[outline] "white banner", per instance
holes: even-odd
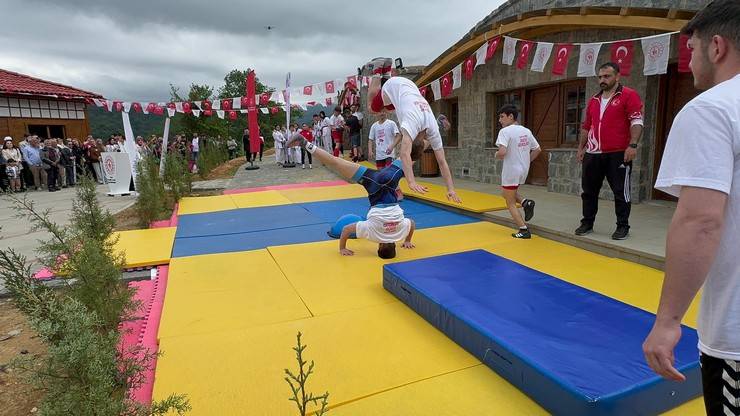
[[[437,79],[430,84],[434,97],[435,101],[440,99],[441,97],[441,92],[440,81],[441,80]]]
[[[580,52],[577,76],[580,77],[590,77],[596,75],[595,68],[599,53],[602,43],[591,43],[589,44],[582,44],[580,47]]]
[[[165,160],[168,147],[168,139],[170,124],[170,119],[168,116],[165,120],[165,124],[164,131],[162,147],[161,152],[160,164],[159,171],[160,177],[163,176],[164,172]]]
[[[134,185],[136,180],[136,165],[138,164],[140,156],[137,150],[134,133],[133,133],[130,121],[129,114],[125,112],[122,112],[122,116],[124,131],[125,140],[122,152],[128,153],[131,166],[131,174],[134,180]]]
[[[103,152],[101,155],[101,167],[109,189],[108,196],[130,194],[129,188],[132,177],[131,165],[128,153],[118,152]]]
[[[538,42],[533,61],[531,66],[531,70],[537,72],[543,72],[546,65],[549,59],[553,47],[553,43],[543,42]]]
[[[481,65],[485,64],[486,53],[487,53],[488,42],[484,42],[475,53],[476,59],[476,63],[474,69]]]
[[[286,121],[286,129],[290,129],[291,97],[291,75],[289,71],[286,76],[286,79],[284,95],[286,104],[285,103]]]
[[[667,71],[668,61],[670,53],[670,34],[663,35],[646,38],[641,39],[642,46],[644,57],[644,75],[648,76],[650,75],[665,74]]]
[[[502,56],[502,63],[506,65],[512,65],[514,60],[516,56],[516,47],[517,39],[506,36],[504,36],[504,48]]]
[[[452,70],[453,78],[453,89],[456,89],[460,87],[462,83],[462,63],[460,63]]]

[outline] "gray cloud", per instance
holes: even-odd
[[[43,0],[0,0],[0,9],[6,17],[0,32],[0,67],[98,92],[109,98],[129,100],[165,100],[169,98],[169,82],[185,89],[192,82],[220,87],[225,74],[233,68],[254,68],[260,80],[274,87],[280,87],[288,70],[292,73],[295,87],[342,77],[353,73],[355,69],[374,56],[402,56],[406,65],[427,64],[468,31],[472,26],[498,6],[502,1],[471,0],[463,4],[439,0],[404,2],[384,0],[375,3],[327,1],[306,2],[279,0],[264,2],[229,0],[209,2],[190,0],[166,1],[139,1],[69,0],[62,2]]]

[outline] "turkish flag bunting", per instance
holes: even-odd
[[[148,103],[148,104],[146,107],[146,111],[149,113],[154,113],[157,106],[155,103]]]
[[[313,95],[313,86],[305,86],[303,89],[303,94],[308,96]]]
[[[183,110],[184,111],[182,112],[187,114],[192,112],[191,104],[188,102],[183,102],[182,106]]]
[[[334,94],[335,92],[335,88],[334,81],[329,81],[325,82],[325,90],[327,94]]]
[[[160,116],[164,114],[164,108],[161,106],[155,106],[152,112],[156,115],[158,115]]]
[[[95,102],[90,98],[88,97],[84,99],[84,100],[87,105],[91,105]]]
[[[232,120],[232,121],[237,119],[237,112],[232,110],[228,112],[229,119]]]
[[[690,64],[691,60],[691,50],[688,45],[690,37],[686,35],[679,35],[679,45],[678,68],[678,72],[686,73],[691,71],[689,64]]]
[[[221,101],[221,109],[225,111],[228,111],[232,109],[232,100],[230,99],[225,99]]]
[[[279,108],[277,107],[272,107],[271,109],[271,113],[273,114],[277,114],[279,112]]]
[[[176,107],[175,103],[173,102],[167,103],[167,108],[171,109],[175,109]]]
[[[132,108],[134,111],[139,113],[143,111],[142,110],[141,104],[137,103],[139,102],[135,102],[132,104]]]
[[[352,88],[357,89],[357,76],[349,76],[348,75],[347,80]]]
[[[555,49],[556,53],[555,58],[552,69],[552,74],[557,75],[564,75],[566,72],[568,64],[569,56],[573,48],[573,44],[556,44]]]
[[[611,44],[611,61],[617,64],[620,69],[620,75],[630,76],[632,65],[634,45],[634,41],[619,41]]]
[[[473,76],[474,69],[476,65],[476,55],[474,54],[470,56],[464,61],[463,68],[463,72],[465,80],[471,80]]]
[[[241,108],[246,109],[248,106],[249,108],[249,98],[245,96],[241,98]]]
[[[499,36],[496,37],[488,41],[488,46],[486,51],[485,62],[487,62],[491,59],[492,59],[499,44],[501,39]]]
[[[202,102],[202,106],[203,110],[212,110],[212,104],[209,100],[205,100]]]
[[[453,75],[451,71],[443,76],[440,80],[441,90],[441,95],[443,98],[448,96],[452,94],[453,88]]]
[[[203,110],[203,115],[206,116],[212,116],[212,110],[208,109],[207,110]]]
[[[114,101],[113,104],[113,109],[118,112],[124,111],[123,110],[123,103],[120,101]]]
[[[518,56],[516,65],[517,69],[524,69],[527,67],[529,54],[534,46],[534,41],[528,41],[522,40],[521,43],[520,52]]]
[[[419,88],[419,92],[422,96],[422,97],[426,98],[427,88],[427,86],[422,86],[424,87]]]
[[[269,104],[271,94],[269,93],[264,93],[260,95],[259,103],[261,106],[265,106]]]

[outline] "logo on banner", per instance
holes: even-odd
[[[659,42],[655,42],[650,45],[648,52],[648,58],[649,60],[654,62],[661,58],[664,52],[665,47],[664,47],[663,43]]]
[[[584,62],[589,65],[593,65],[595,58],[595,52],[593,48],[590,48],[585,51],[584,58]]]
[[[109,183],[115,183],[116,175],[116,165],[115,161],[113,157],[109,155],[105,155],[103,159],[103,168],[106,175],[106,178]]]

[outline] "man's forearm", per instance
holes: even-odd
[[[578,149],[581,150],[585,148],[586,142],[588,135],[588,131],[581,129],[579,133],[579,140]]]
[[[642,135],[643,130],[643,126],[638,124],[634,125],[632,125],[630,129],[631,137],[630,143],[634,143],[635,144],[639,143],[640,140]]]
[[[444,179],[447,187],[448,191],[454,190],[454,185],[452,175],[448,165],[443,155],[442,157],[438,157],[438,161],[440,172]]]

